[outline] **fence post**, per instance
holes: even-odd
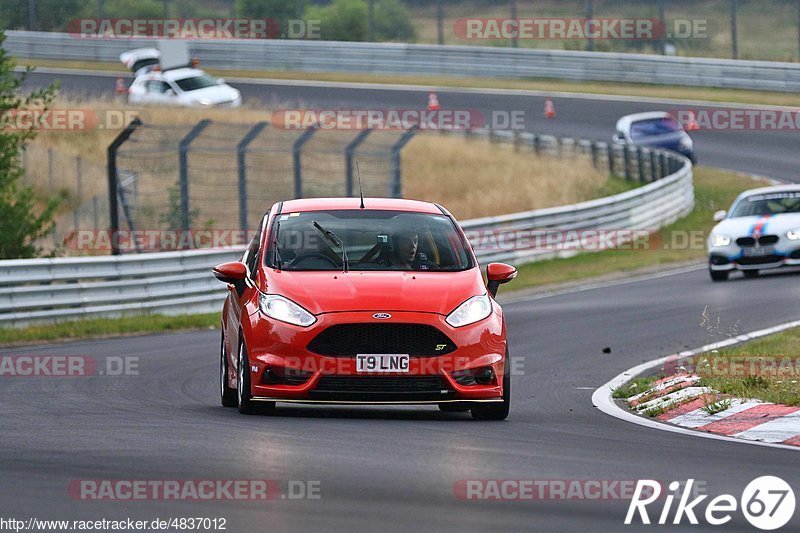
[[[260,133],[270,124],[262,121],[255,124],[247,133],[237,145],[238,184],[240,219],[240,227],[241,231],[246,233],[248,229],[248,221],[247,182],[246,159],[247,149],[250,143],[257,138]]]
[[[119,255],[120,251],[118,245],[119,220],[117,186],[118,181],[117,164],[117,151],[128,139],[132,135],[136,129],[142,125],[142,121],[138,117],[133,119],[129,125],[117,136],[107,149],[107,172],[108,182],[110,230],[112,234],[111,244],[112,250],[112,255]],[[93,199],[94,206],[95,229],[98,229],[96,195]]]
[[[598,149],[597,145],[593,140],[590,144],[590,150],[592,162],[594,168],[598,168],[599,164],[598,163]]]
[[[615,176],[615,156],[616,156],[613,144],[607,144],[607,156],[608,160],[609,172],[611,176]]]
[[[189,193],[188,170],[188,152],[191,144],[196,138],[212,121],[209,119],[203,119],[194,126],[184,138],[182,138],[179,144],[179,161],[180,183],[181,205],[181,212],[182,230],[188,232],[190,229]]]
[[[391,153],[392,173],[392,180],[390,186],[390,197],[397,198],[402,198],[402,192],[401,165],[400,153],[403,148],[414,136],[419,131],[419,126],[415,124],[401,136],[401,137],[392,147]]]
[[[303,198],[302,172],[302,163],[301,159],[303,145],[317,132],[317,126],[312,126],[300,135],[293,145],[294,180],[294,194],[295,198]]]
[[[630,158],[630,153],[628,145],[623,145],[624,164],[625,178],[626,180],[631,181],[632,179],[632,174]]]
[[[666,153],[662,151],[659,158],[660,160],[660,178],[666,177],[669,173],[667,157]]]
[[[654,150],[650,150],[650,181],[653,182],[659,180],[657,169],[657,154]]]
[[[355,150],[364,142],[366,138],[373,130],[369,128],[362,131],[346,146],[345,155],[346,197],[352,197],[354,189],[353,168],[353,161]]]
[[[48,160],[48,185],[50,190],[52,191],[54,187],[53,180],[53,148],[48,148],[47,152]]]
[[[638,174],[638,178],[640,183],[645,183],[644,164],[644,152],[643,147],[639,146],[636,148],[637,156]]]
[[[76,186],[77,208],[73,212],[74,228],[77,232],[80,221],[79,219],[80,209],[83,203],[82,165],[82,160],[80,156],[76,156]]]

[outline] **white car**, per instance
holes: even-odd
[[[161,71],[159,64],[160,51],[152,48],[142,48],[123,53],[119,58],[135,75],[134,81],[128,90],[128,102],[133,103],[156,104],[183,106],[210,106],[239,107],[242,101],[240,91],[226,84],[223,79],[216,79],[199,69],[188,66]]]
[[[746,277],[756,277],[761,270],[800,265],[800,185],[781,185],[744,191],[734,202],[729,212],[721,211],[715,213],[714,220],[719,222],[713,229],[708,238],[709,268],[712,281],[722,281],[727,280],[731,271],[740,270]]]

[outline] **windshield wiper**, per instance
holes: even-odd
[[[317,230],[318,230],[330,241],[335,245],[340,247],[342,251],[342,260],[344,272],[347,273],[349,270],[349,262],[346,250],[346,248],[340,238],[337,237],[336,234],[329,230],[327,230],[323,227],[317,222],[313,220],[313,224]]]
[[[280,221],[276,221],[276,225],[275,230],[273,236],[273,245],[275,250],[274,254],[274,258],[275,266],[276,270],[281,270],[282,263],[280,254],[279,249],[278,236],[280,228]]]

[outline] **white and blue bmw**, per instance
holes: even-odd
[[[733,270],[741,270],[745,276],[756,277],[761,270],[800,265],[800,185],[781,185],[745,191],[735,200],[729,212],[721,211],[715,213],[714,220],[720,222],[713,229],[708,238],[709,269],[713,281],[725,281]]]

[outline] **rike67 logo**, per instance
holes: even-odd
[[[657,516],[652,518],[659,525],[688,523],[694,525],[700,524],[700,519],[704,519],[705,523],[714,526],[721,526],[731,521],[735,513],[740,510],[748,522],[757,529],[769,531],[781,528],[792,519],[795,509],[795,495],[790,485],[780,478],[772,476],[762,476],[751,481],[745,488],[739,501],[732,495],[726,494],[720,495],[708,501],[702,513],[700,505],[709,495],[699,495],[692,500],[694,480],[688,479],[682,491],[680,482],[674,481],[669,484],[669,491],[663,499],[663,506]],[[647,525],[653,524],[647,508],[662,498],[662,484],[653,480],[639,480],[625,518],[625,524],[630,525],[635,521]],[[673,514],[672,507],[677,494],[679,500]],[[659,503],[651,507],[650,511],[658,511]]]

